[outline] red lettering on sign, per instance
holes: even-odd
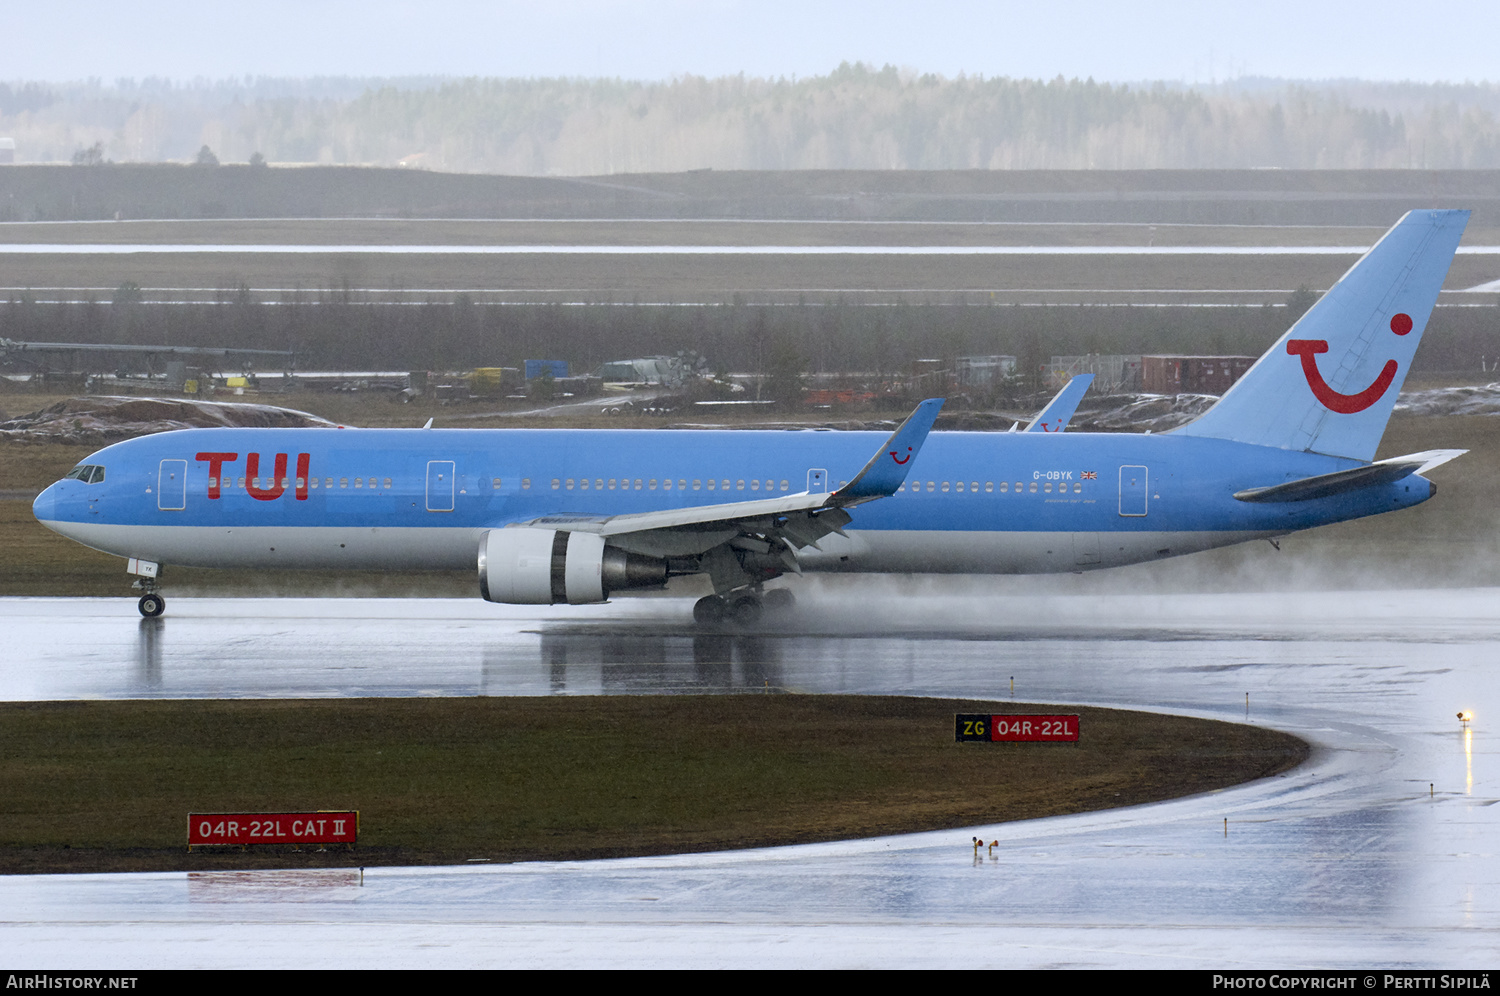
[[[1077,742],[1079,738],[1079,717],[1075,715],[992,715],[990,740],[997,742]]]
[[[336,843],[357,843],[359,815],[355,812],[331,813],[217,814],[189,814],[188,844],[244,844],[276,842],[277,838],[294,839],[299,842]],[[332,833],[328,832],[328,824],[332,824]]]
[[[201,452],[196,455],[196,461],[209,463],[208,498],[213,499],[220,499],[221,491],[220,486],[222,467],[226,463],[235,461],[238,457],[238,453],[219,453]]]

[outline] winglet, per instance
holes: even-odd
[[[1026,428],[1024,432],[1063,432],[1076,410],[1083,396],[1095,378],[1095,374],[1081,374],[1071,378]]]
[[[941,397],[922,401],[853,479],[830,496],[830,504],[846,506],[892,495],[902,485],[944,402]]]

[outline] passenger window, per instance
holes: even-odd
[[[333,488],[333,478],[329,477],[325,479],[325,488]]]
[[[973,492],[978,492],[980,488],[979,482],[975,481],[970,483],[970,490]]]
[[[502,485],[502,479],[497,477],[493,479],[492,485],[494,490],[500,490]]]
[[[529,490],[531,487],[531,479],[527,478],[522,478],[522,490]]]
[[[612,490],[616,489],[617,485],[617,479],[608,479],[608,489]]]
[[[1075,482],[1073,486],[1073,493],[1082,493],[1082,487],[1081,483]]]
[[[243,489],[245,486],[245,478],[241,477],[237,479],[236,487]]]
[[[753,491],[758,491],[760,487],[760,483],[759,480],[750,480],[750,489]]]
[[[1030,485],[1029,489],[1031,493],[1036,493],[1038,490],[1038,485],[1034,480]]]
[[[553,490],[557,490],[561,488],[561,483],[560,479],[551,479],[551,487]]]
[[[602,490],[604,487],[604,479],[594,479],[594,490]]]
[[[684,479],[679,479],[677,482],[677,486],[678,490],[687,490],[687,481]]]
[[[567,479],[565,483],[565,488],[568,490],[573,490],[575,486],[575,479]]]
[[[701,489],[701,479],[694,479],[692,485],[693,490],[697,491]]]
[[[935,482],[928,480],[926,489],[929,493],[935,490]]]
[[[788,480],[782,480],[780,483],[780,490],[784,492],[788,491],[790,486]]]
[[[1053,484],[1049,482],[1045,484],[1043,489],[1045,493],[1051,493],[1053,489]]]
[[[579,490],[589,490],[590,483],[588,479],[579,479]]]
[[[643,483],[642,479],[634,479],[634,490],[641,490]]]
[[[945,493],[949,492],[950,488],[950,482],[944,480],[941,484],[941,491]]]
[[[717,483],[711,479],[707,481],[707,490],[714,491]]]
[[[1016,482],[1014,490],[1018,493],[1023,492],[1023,486],[1022,482]]]
[[[960,481],[955,484],[955,490],[960,493],[965,492],[965,486],[964,482]]]
[[[989,493],[994,491],[994,482],[986,482],[985,491]],[[1001,492],[1006,491],[1006,484],[1002,481],[1001,486]]]
[[[730,480],[724,479],[721,483],[721,490],[730,490]]]
[[[317,489],[319,486],[319,482],[317,478],[313,478],[308,481],[310,489]]]
[[[741,490],[741,491],[745,489],[745,481],[743,479],[736,481],[736,490]]]
[[[359,489],[363,487],[363,478],[355,478],[354,481],[354,488]]]
[[[658,481],[657,479],[650,479],[648,483],[648,490],[657,490]]]

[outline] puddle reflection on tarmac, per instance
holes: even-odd
[[[938,833],[779,849],[601,862],[367,870],[364,879],[261,872],[225,877],[170,875],[17,877],[0,881],[0,942],[29,964],[174,965],[856,965],[1487,966],[1500,919],[1500,778],[1489,717],[1500,716],[1500,591],[967,599],[909,597],[880,604],[835,600],[764,633],[702,632],[690,623],[690,600],[648,599],[589,609],[502,607],[473,600],[173,600],[169,616],[141,621],[129,600],[1,599],[0,699],[803,692],[1006,698],[1038,702],[1123,705],[1274,725],[1315,742],[1313,761],[1278,779],[1152,806]],[[975,857],[968,843],[974,833],[1002,844]]]

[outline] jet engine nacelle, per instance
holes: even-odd
[[[481,594],[488,601],[516,604],[585,604],[605,601],[611,592],[627,588],[658,587],[667,582],[666,562],[608,547],[604,537],[590,533],[523,527],[490,530],[480,540],[478,556],[478,571]]]

